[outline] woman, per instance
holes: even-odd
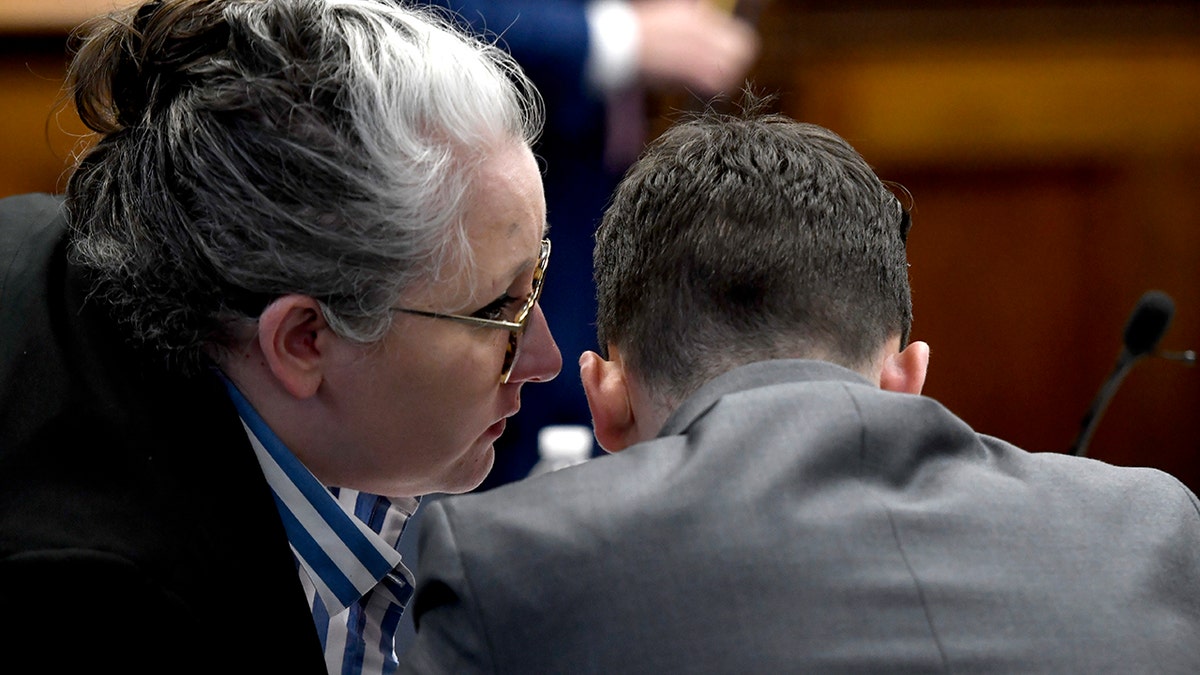
[[[83,34],[69,77],[82,119],[100,135],[69,180],[65,205],[43,194],[0,201],[0,268],[10,270],[0,300],[0,530],[0,604],[24,616],[13,643],[46,654],[69,633],[73,652],[123,671],[191,671],[385,672],[394,664],[391,631],[412,587],[394,548],[420,494],[470,490],[493,464],[492,444],[517,410],[523,383],[553,379],[562,363],[536,302],[549,253],[541,181],[530,147],[542,120],[537,95],[513,61],[494,47],[463,36],[433,15],[370,0],[162,0],[97,20]]]

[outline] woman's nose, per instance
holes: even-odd
[[[539,304],[535,304],[525,331],[518,344],[518,350],[509,383],[540,382],[551,380],[561,372],[562,360],[560,352],[550,332],[548,324]]]

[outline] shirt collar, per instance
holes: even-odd
[[[231,381],[223,377],[272,492],[294,554],[300,565],[308,575],[331,616],[344,610],[376,586],[387,574],[400,566],[401,557],[396,548],[405,525],[419,503],[417,498],[391,499],[343,488],[328,488],[320,483],[272,431]]]
[[[798,381],[822,381],[831,380],[851,382],[861,384],[872,384],[863,375],[838,365],[826,361],[799,359],[783,359],[756,362],[738,367],[719,375],[703,385],[681,403],[665,422],[658,436],[664,437],[683,433],[692,424],[727,395],[756,388]]]

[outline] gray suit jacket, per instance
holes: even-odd
[[[1033,454],[974,431],[930,398],[883,392],[849,370],[815,361],[773,361],[744,366],[711,382],[674,413],[659,438],[621,453],[484,493],[440,500],[424,514],[414,617],[419,630],[405,667],[418,673],[696,673],[901,672],[1200,673],[1200,506],[1195,495],[1175,479],[1156,470],[1113,467],[1097,461],[1049,453]]]

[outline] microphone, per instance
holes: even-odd
[[[1080,457],[1086,455],[1086,448],[1104,410],[1125,376],[1137,360],[1147,355],[1153,354],[1172,320],[1175,308],[1173,300],[1165,293],[1154,289],[1143,294],[1129,317],[1124,333],[1122,348],[1115,367],[1106,380],[1083,418],[1080,431],[1069,453]]]

